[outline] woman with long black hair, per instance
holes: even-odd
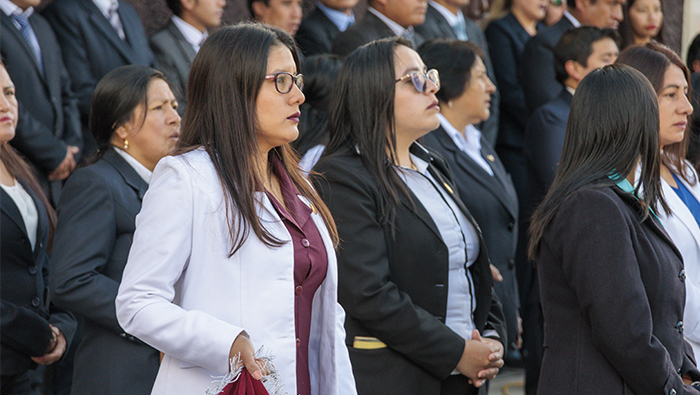
[[[612,65],[592,72],[579,84],[572,102],[561,160],[552,186],[532,218],[529,254],[538,267],[545,327],[545,350],[538,391],[543,394],[698,394],[698,384],[688,385],[700,375],[692,361],[690,347],[682,338],[685,284],[679,274],[684,269],[681,256],[659,221],[658,212],[669,210],[660,183],[659,111],[656,95],[649,81],[639,72],[626,66]],[[641,168],[635,180],[637,166]]]

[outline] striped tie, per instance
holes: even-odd
[[[10,16],[19,26],[19,30],[31,49],[35,60],[40,70],[43,72],[43,66],[41,58],[41,50],[39,46],[38,40],[29,22],[27,17],[23,15],[14,14]]]

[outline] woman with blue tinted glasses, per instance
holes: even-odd
[[[322,175],[311,178],[335,217],[342,243],[339,252],[339,301],[346,311],[346,343],[349,350],[359,394],[398,394],[407,395],[476,394],[487,379],[493,378],[501,367],[505,338],[501,308],[493,293],[488,257],[479,228],[459,198],[445,162],[414,141],[439,126],[437,93],[440,83],[437,71],[428,69],[407,41],[399,37],[372,42],[358,49],[347,58],[337,77],[331,105],[329,128],[331,139],[315,170]]]
[[[177,154],[162,159],[157,166],[137,220],[134,239],[116,302],[118,319],[124,329],[164,353],[152,394],[190,394],[219,393],[211,378],[239,370],[232,362],[238,358],[253,379],[263,380],[270,394],[342,395],[355,393],[342,324],[344,314],[337,302],[335,247],[338,239],[330,212],[300,172],[296,158],[288,143],[297,138],[303,82],[293,39],[281,30],[260,25],[245,24],[219,29],[205,41],[191,67],[186,114]],[[263,346],[276,356],[273,363],[277,371],[263,365],[255,350]]]

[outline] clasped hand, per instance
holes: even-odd
[[[52,338],[46,351],[43,356],[35,357],[31,357],[32,361],[38,364],[43,365],[49,365],[54,362],[60,360],[66,350],[67,343],[65,337],[57,327],[50,325],[52,332]]]
[[[480,387],[488,380],[493,379],[504,364],[503,358],[504,352],[503,346],[499,341],[481,337],[479,331],[475,329],[472,333],[472,340],[465,340],[465,346],[463,354],[457,366],[458,371],[469,378],[469,383],[476,387]]]

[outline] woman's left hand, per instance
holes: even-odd
[[[65,337],[57,327],[51,325],[51,329],[56,337],[56,340],[53,348],[48,350],[47,350],[46,354],[40,357],[30,357],[34,362],[41,365],[49,365],[61,359],[66,350],[67,343]]]

